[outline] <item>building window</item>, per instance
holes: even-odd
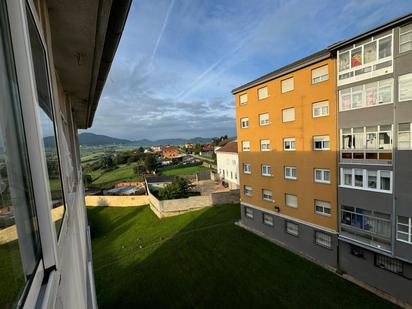
[[[258,89],[258,99],[261,100],[267,98],[269,96],[268,93],[268,89],[267,87],[263,87]]]
[[[285,169],[285,179],[291,179],[295,180],[297,179],[297,175],[296,168],[297,167],[285,166],[284,171]]]
[[[270,140],[261,140],[260,142],[260,146],[262,147],[260,147],[261,151],[270,151]]]
[[[372,40],[361,45],[357,44],[351,49],[342,51],[338,51],[338,85],[344,83],[350,82],[350,79],[360,80],[374,76],[378,76],[392,72],[392,34],[384,37]]]
[[[295,138],[287,138],[283,139],[283,147],[284,151],[295,151],[296,149],[296,143]]]
[[[298,224],[292,223],[294,222],[286,221],[286,232],[294,236],[299,236],[299,228]]]
[[[321,117],[330,115],[329,114],[329,102],[327,101],[323,101],[321,102],[313,103],[312,108],[312,114],[313,118]]]
[[[2,297],[0,303],[6,308],[15,308],[19,297],[24,300],[38,267],[42,268],[43,264],[39,263],[42,256],[42,250],[40,238],[38,218],[33,189],[32,178],[29,161],[30,152],[27,147],[20,99],[11,42],[9,35],[9,28],[5,5],[5,1],[0,1],[0,68],[1,76],[0,91],[1,95],[0,136],[0,234],[10,236],[1,239],[1,263]],[[47,210],[50,205],[39,205]]]
[[[408,150],[412,149],[411,144],[412,123],[400,123],[398,127],[398,149],[401,150]]]
[[[241,105],[247,104],[248,100],[248,96],[247,94],[243,94],[239,96],[240,104]]]
[[[329,136],[317,136],[313,137],[313,149],[316,150],[329,150],[330,148],[330,141]]]
[[[412,24],[410,24],[400,28],[400,45],[399,49],[400,53],[412,50]]]
[[[250,141],[242,141],[242,150],[245,151],[250,151]]]
[[[329,75],[328,74],[328,65],[325,65],[323,66],[312,70],[312,84],[315,84],[324,81],[328,80]]]
[[[374,211],[343,205],[341,205],[341,235],[352,238],[378,248],[382,248],[386,250],[390,250],[391,238],[391,216],[385,213]]]
[[[271,170],[271,166],[266,164],[264,164],[261,166],[261,170],[262,176],[272,176]]]
[[[295,121],[295,108],[287,108],[282,110],[282,121],[284,122],[288,122]]]
[[[245,216],[251,219],[253,219],[254,215],[253,209],[249,207],[245,207]]]
[[[411,244],[412,244],[412,217],[398,216],[397,219],[397,240]]]
[[[375,266],[386,270],[396,274],[403,275],[403,263],[400,261],[390,257],[383,255],[379,254],[375,254]]]
[[[399,80],[399,101],[405,101],[412,100],[412,73],[410,73],[405,75],[399,76],[398,82]]]
[[[281,81],[281,92],[283,93],[288,92],[294,90],[294,78],[292,77]]]
[[[314,170],[314,178],[315,182],[320,183],[330,183],[330,170],[328,169],[321,169],[317,168],[315,169]]]
[[[265,126],[270,124],[269,118],[269,114],[267,113],[263,113],[265,114],[260,114],[259,117],[259,125],[261,126]]]
[[[294,195],[286,193],[285,196],[285,205],[289,207],[296,208],[298,207],[298,200],[296,195]]]
[[[272,226],[274,225],[274,219],[272,215],[265,213],[263,213],[263,222],[265,225]]]
[[[248,186],[245,185],[244,188],[244,195],[247,196],[251,197],[253,195],[253,191],[252,187]]]
[[[315,213],[318,214],[326,216],[330,216],[331,214],[331,204],[328,202],[319,200],[315,200]]]
[[[357,168],[353,169],[343,168],[341,170],[341,186],[354,188],[366,190],[371,191],[378,191],[382,192],[391,193],[392,191],[392,171],[384,170],[370,170]]]
[[[316,244],[330,249],[331,247],[332,249],[332,236],[319,231],[315,231],[315,242]]]
[[[243,163],[243,172],[246,174],[251,174],[251,164],[247,163]]]
[[[249,126],[249,120],[246,116],[246,118],[241,118],[241,128],[248,128]]]
[[[262,198],[263,200],[272,202],[272,191],[267,189],[263,189],[262,192]]]
[[[393,103],[393,79],[389,78],[376,82],[374,82],[358,86],[347,88],[339,91],[339,99],[340,111],[344,111],[368,107],[384,104]]]

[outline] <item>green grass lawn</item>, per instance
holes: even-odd
[[[91,177],[94,179],[93,184],[104,185],[109,185],[114,184],[121,181],[141,181],[142,179],[135,174],[134,175],[133,167],[137,164],[133,163],[131,164],[119,165],[119,167],[111,171],[106,172],[102,172],[101,170],[93,172]]]
[[[194,174],[202,170],[209,170],[209,168],[202,166],[196,166],[192,167],[186,167],[173,169],[162,171],[158,174],[160,175],[169,176],[174,176],[189,175]]]
[[[93,262],[99,308],[137,308],[141,307],[160,308],[192,307],[203,308],[257,308],[387,308],[391,305],[372,294],[352,284],[319,266],[240,228],[233,223],[239,219],[239,205],[229,205],[205,209],[170,218],[158,219],[148,207],[110,208],[98,207],[88,208],[88,216],[92,229]]]

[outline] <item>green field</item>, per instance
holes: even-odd
[[[162,171],[158,174],[161,175],[168,176],[172,176],[191,175],[197,173],[198,171],[205,170],[210,170],[209,168],[202,166],[195,166],[193,167],[186,167],[173,169]]]
[[[103,172],[102,170],[98,170],[91,173],[93,181],[93,184],[102,185],[108,186],[122,181],[141,181],[143,178],[138,176],[134,173],[133,168],[137,163],[130,164],[120,165],[115,169],[107,172]]]
[[[224,205],[169,218],[158,219],[147,206],[123,208],[97,207],[87,209],[92,231],[93,261],[98,304],[100,308],[217,308],[389,308],[390,304],[313,263],[290,252],[235,225],[234,222],[239,219],[239,205]]]

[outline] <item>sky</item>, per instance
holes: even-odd
[[[361,33],[397,17],[412,12],[412,0],[202,0],[134,0],[128,18],[115,58],[99,103],[92,128],[88,132],[133,140],[148,139],[207,137],[226,135],[236,136],[235,109],[235,100],[231,90],[262,75],[324,48],[336,42]]]

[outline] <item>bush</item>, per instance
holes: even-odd
[[[192,191],[193,186],[194,187],[189,180],[180,177],[176,177],[171,184],[166,185],[164,188],[159,190],[156,195],[158,196],[160,200],[177,199],[182,198],[186,198],[193,195],[197,195],[196,193]]]

